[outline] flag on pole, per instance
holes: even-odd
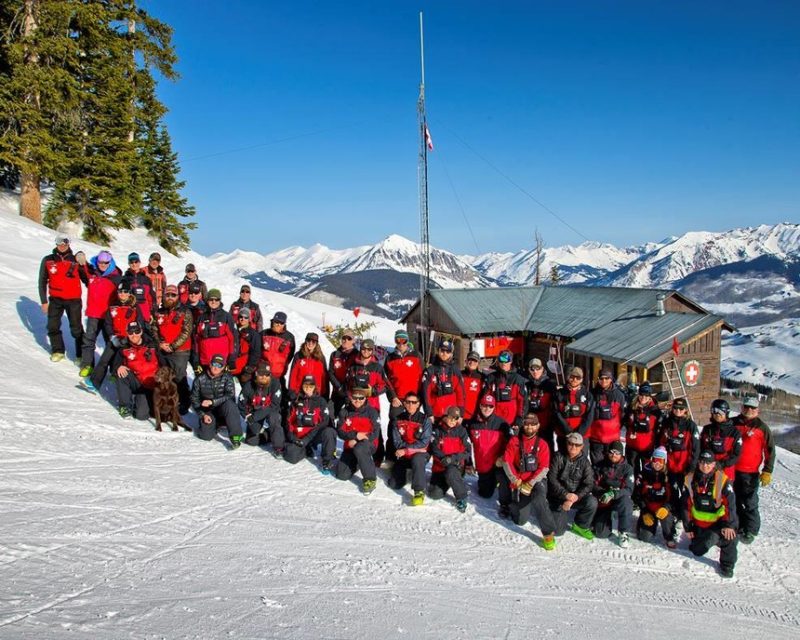
[[[677,339],[678,338],[674,336],[672,346],[672,351],[674,352],[675,356],[678,356],[680,351],[680,344]]]
[[[428,149],[432,151],[434,147],[430,133],[426,123],[425,125],[425,136],[426,142]]]

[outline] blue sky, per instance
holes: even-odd
[[[377,242],[392,232],[419,239],[416,105],[419,81],[418,10],[424,10],[427,113],[435,149],[429,156],[431,242],[459,254],[529,248],[537,226],[548,246],[596,240],[627,246],[693,230],[717,230],[800,219],[800,3],[793,1],[746,2],[616,1],[502,2],[360,2],[149,0],[142,4],[155,16],[173,26],[181,80],[160,85],[159,93],[170,110],[167,120],[187,183],[185,193],[198,211],[192,247],[204,254],[241,248],[264,253],[292,245],[319,242],[337,248]],[[569,227],[533,201],[531,196],[568,223]]]

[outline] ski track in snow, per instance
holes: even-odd
[[[360,496],[357,484],[322,476],[310,461],[291,466],[254,447],[230,452],[221,440],[205,443],[184,432],[154,432],[151,424],[120,420],[108,400],[76,389],[77,370],[73,362],[50,363],[34,285],[40,258],[50,248],[51,232],[40,233],[34,225],[0,214],[0,272],[14,277],[1,279],[0,290],[11,303],[0,308],[0,353],[3,357],[0,433],[0,638],[199,638],[222,637],[419,638],[642,637],[669,640],[699,631],[711,638],[800,638],[800,491],[800,457],[781,450],[773,485],[762,492],[763,532],[752,546],[740,545],[735,579],[725,581],[715,574],[717,550],[700,560],[690,555],[685,538],[676,552],[635,541],[624,551],[608,540],[588,542],[566,533],[554,554],[540,549],[538,527],[518,527],[496,517],[494,503],[471,494],[468,512],[459,515],[450,499],[407,508],[408,491],[394,492],[381,482],[372,497]],[[293,311],[291,298],[274,298],[310,328],[322,305]]]

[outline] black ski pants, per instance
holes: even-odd
[[[463,477],[463,470],[457,466],[451,464],[446,467],[444,471],[438,471],[431,474],[430,482],[428,488],[428,494],[433,499],[442,499],[445,495],[448,489],[452,489],[456,500],[466,499],[467,495],[467,487]]]
[[[478,495],[483,498],[492,498],[498,485],[502,486],[503,484],[508,485],[508,480],[506,475],[502,468],[494,467],[488,472],[484,473],[478,473],[478,478],[477,485]],[[502,498],[499,502],[503,503]]]
[[[593,495],[587,494],[574,503],[571,510],[575,511],[574,523],[579,526],[586,529],[591,527],[597,508],[597,500]],[[558,537],[565,532],[569,523],[569,512],[562,509],[562,502],[555,502],[550,499],[550,509],[553,516],[555,527],[555,533]]]
[[[411,471],[411,487],[414,492],[420,491],[424,491],[426,486],[426,467],[428,459],[428,453],[416,453],[409,457],[405,456],[398,458],[394,464],[391,474],[393,489],[401,489],[406,485],[408,469]]]
[[[689,547],[690,551],[696,556],[703,556],[714,546],[720,546],[720,558],[719,560],[721,569],[733,569],[736,563],[738,555],[738,537],[727,541],[721,534],[722,526],[718,523],[706,528],[697,528]]]
[[[331,427],[326,427],[318,429],[311,439],[304,445],[300,445],[296,443],[286,443],[284,453],[284,459],[291,464],[296,464],[307,457],[307,447],[321,446],[321,456],[323,466],[330,467],[333,463],[336,445],[336,431]]]
[[[196,434],[200,439],[208,441],[214,438],[216,434],[218,426],[218,421],[226,426],[230,437],[243,435],[240,420],[240,415],[236,404],[232,398],[226,398],[224,402],[215,407],[203,408],[198,411],[199,419]],[[205,423],[202,418],[207,415],[211,417],[210,423]]]
[[[369,440],[361,440],[352,448],[344,449],[338,462],[336,470],[336,477],[341,480],[349,480],[353,475],[358,467],[364,480],[376,480],[376,466],[373,457],[375,453],[375,448]]]
[[[86,327],[83,334],[80,367],[94,366],[94,359],[97,339],[101,332],[107,343],[110,337],[104,318],[86,318]]]
[[[128,375],[124,377],[117,378],[116,384],[118,397],[118,403],[120,408],[125,407],[130,410],[136,419],[141,420],[147,420],[150,416],[150,405],[152,397],[152,391],[144,387],[133,372],[129,370]]]
[[[760,476],[759,472],[751,473],[744,473],[737,470],[734,482],[734,490],[740,530],[755,535],[759,534],[761,523],[759,508],[759,496]]]
[[[285,443],[285,432],[283,427],[279,410],[275,409],[265,413],[259,412],[258,416],[253,415],[247,420],[246,427],[245,444],[255,446],[269,442],[275,450],[280,450],[284,449]]]
[[[535,484],[529,496],[517,491],[519,495],[518,500],[511,502],[510,507],[511,518],[517,524],[523,527],[529,520],[532,512],[544,536],[555,534],[556,527],[554,518],[547,501],[547,482],[545,478]]]
[[[99,391],[103,383],[109,367],[113,361],[119,349],[119,338],[113,335],[110,340],[106,342],[104,350],[97,364],[90,375],[90,379],[95,388]]]
[[[601,538],[608,538],[612,531],[612,518],[613,514],[617,514],[617,529],[621,532],[627,532],[631,531],[632,519],[632,512],[633,504],[630,496],[624,494],[605,505],[599,505],[595,514],[593,524],[593,530],[596,537]]]
[[[675,528],[676,522],[676,518],[672,513],[660,520],[656,518],[654,514],[650,514],[655,520],[653,524],[649,526],[644,523],[643,518],[644,514],[649,512],[643,509],[636,526],[637,532],[637,537],[644,542],[650,542],[654,541],[660,523],[663,537],[666,542],[672,539],[676,532]]]
[[[81,359],[83,334],[82,321],[82,298],[72,299],[66,299],[58,297],[49,297],[47,316],[47,331],[52,353],[66,353],[65,345],[61,329],[61,317],[66,313],[68,320],[71,334],[74,339],[76,358]]]

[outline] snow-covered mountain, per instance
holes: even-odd
[[[4,393],[0,419],[0,629],[4,638],[369,638],[527,638],[531,636],[674,639],[677,628],[715,630],[727,640],[796,638],[800,627],[800,565],[796,537],[800,526],[800,456],[779,448],[773,483],[761,493],[762,532],[752,546],[740,546],[735,578],[726,581],[715,574],[718,549],[699,560],[691,555],[685,535],[675,550],[633,539],[626,550],[609,540],[587,541],[567,532],[552,553],[541,550],[539,526],[517,526],[496,516],[496,502],[478,497],[475,478],[467,477],[470,493],[467,513],[457,513],[450,497],[408,508],[408,491],[391,491],[381,470],[377,490],[368,498],[360,495],[356,484],[321,475],[311,459],[293,465],[274,459],[260,447],[225,448],[226,435],[206,443],[188,433],[154,432],[151,423],[120,419],[116,412],[114,384],[109,380],[98,397],[76,389],[78,369],[70,359],[54,364],[48,358],[46,319],[39,306],[36,283],[40,258],[52,249],[53,232],[21,218],[0,199],[0,317],[0,384]],[[160,250],[170,282],[181,276],[184,263],[191,259],[208,284],[221,288],[226,307],[244,279],[202,255],[170,256],[140,230],[119,232],[111,248],[115,256]],[[253,296],[267,314],[278,309],[288,312],[290,329],[299,337],[325,323],[347,321],[348,311],[258,288]],[[397,324],[376,318],[375,339],[387,345]],[[75,239],[72,246],[93,255],[100,247]]]

